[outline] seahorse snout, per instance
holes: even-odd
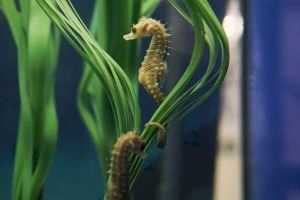
[[[137,38],[136,34],[135,34],[131,32],[132,33],[127,34],[123,36],[123,39],[128,40],[132,40],[137,39]]]

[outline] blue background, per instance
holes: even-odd
[[[248,41],[249,48],[247,54],[249,60],[248,69],[249,73],[248,80],[249,101],[248,108],[249,112],[250,146],[250,159],[251,183],[250,199],[261,200],[271,199],[274,200],[300,200],[300,194],[300,111],[300,53],[299,49],[300,43],[300,0],[250,0],[248,9],[249,35]]]

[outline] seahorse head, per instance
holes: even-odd
[[[151,35],[152,33],[153,24],[151,22],[155,20],[151,19],[152,18],[141,17],[137,24],[133,24],[133,26],[131,28],[131,32],[128,34],[123,36],[124,39],[127,40],[132,40],[137,39],[143,37],[147,37]]]

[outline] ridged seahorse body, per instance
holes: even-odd
[[[144,144],[143,140],[140,137],[135,131],[120,136],[116,143],[112,154],[111,167],[110,174],[111,172],[111,180],[110,184],[108,188],[108,200],[129,200],[129,166],[129,158],[131,153],[142,153]]]
[[[139,70],[139,82],[145,89],[154,99],[157,103],[161,103],[164,99],[164,95],[161,89],[160,82],[162,78],[166,73],[167,67],[165,60],[168,53],[168,41],[169,35],[164,25],[158,21],[150,18],[142,17],[137,24],[132,26],[130,34],[124,35],[124,40],[132,40],[144,37],[152,36],[152,40]]]

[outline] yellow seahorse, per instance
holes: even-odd
[[[165,60],[168,53],[168,41],[169,35],[164,25],[158,21],[151,18],[141,17],[137,24],[133,25],[131,29],[131,33],[124,35],[124,40],[132,40],[144,37],[152,36],[152,40],[139,70],[139,82],[145,89],[153,98],[159,104],[165,99],[164,95],[161,89],[160,82],[162,78],[166,73],[167,67]]]

